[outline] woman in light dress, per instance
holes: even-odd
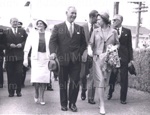
[[[100,114],[104,115],[105,113],[104,92],[105,88],[108,84],[109,79],[112,68],[105,63],[107,63],[106,60],[105,61],[107,55],[108,55],[106,51],[108,46],[111,44],[114,46],[119,47],[119,43],[117,31],[110,26],[109,14],[105,12],[103,12],[97,15],[97,23],[99,26],[99,28],[95,29],[93,32],[89,42],[88,49],[88,54],[91,56],[93,56],[93,70],[94,84],[97,90],[100,103]]]
[[[49,46],[50,32],[48,32],[46,31],[47,25],[45,21],[43,20],[37,20],[36,25],[36,29],[34,29],[29,33],[24,49],[24,65],[27,66],[28,66],[28,60],[27,58],[30,48],[32,48],[31,59],[31,83],[33,83],[35,88],[35,91],[34,100],[36,103],[40,103],[41,105],[45,105],[44,94],[46,87],[47,83],[51,82],[50,81],[50,71],[48,69],[48,64],[50,52],[49,50]]]

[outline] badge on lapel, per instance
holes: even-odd
[[[77,32],[77,34],[80,34],[80,32]]]
[[[127,36],[127,34],[124,35]]]

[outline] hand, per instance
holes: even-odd
[[[28,60],[26,58],[23,62],[23,65],[26,67],[28,67]]]
[[[49,57],[50,60],[53,60],[57,57],[55,53],[52,53]]]
[[[20,43],[16,45],[17,48],[21,48],[22,47],[22,43],[21,45]]]
[[[14,44],[10,44],[11,49],[12,48],[16,48],[16,45]]]
[[[88,46],[88,55],[92,57],[93,57],[93,52],[91,46]]]
[[[131,60],[128,65],[129,68],[134,62],[135,61]]]

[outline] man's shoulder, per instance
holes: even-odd
[[[123,27],[121,28],[126,31],[131,31],[129,28]]]
[[[65,22],[60,22],[62,23],[55,24],[54,27],[60,27],[65,25]]]

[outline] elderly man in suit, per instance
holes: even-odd
[[[87,76],[89,76],[88,81],[88,103],[93,104],[95,104],[94,98],[95,94],[94,81],[93,79],[91,67],[92,67],[92,56],[91,58],[88,54],[87,56],[87,49],[86,49],[83,54],[82,57],[81,72],[80,74],[81,78],[81,87],[82,85],[81,99],[84,100],[86,99],[87,83]],[[84,30],[86,39],[87,46],[88,45],[90,37],[91,37],[91,33],[93,32],[93,29],[98,28],[97,24],[96,26],[97,18],[98,11],[94,10],[92,10],[89,14],[89,22],[83,25]]]
[[[23,61],[23,57],[24,55],[23,50],[24,46],[27,36],[27,35],[24,29],[20,28],[18,28],[18,19],[16,18],[11,18],[10,20],[11,28],[7,30],[6,36],[7,42],[6,50],[5,54],[6,64],[6,68],[8,80],[8,87],[9,97],[13,97],[16,89],[16,93],[18,97],[20,97],[22,96],[21,91],[21,81],[22,75]]]
[[[128,67],[132,65],[133,61],[133,56],[132,41],[132,37],[130,29],[124,28],[122,25],[123,20],[123,16],[117,14],[117,15],[114,16],[113,21],[113,26],[117,31],[118,32],[120,45],[119,50],[119,55],[121,59],[121,66],[118,73],[118,71],[116,71],[111,74],[110,81],[109,80],[110,87],[108,95],[108,99],[109,101],[112,97],[112,95],[114,91],[115,85],[117,74],[120,74],[120,83],[121,87],[120,96],[120,100],[121,104],[126,104],[127,93],[128,87]]]
[[[4,50],[6,47],[6,35],[4,29],[4,27],[2,26],[0,26],[0,88],[3,88],[3,68],[4,54]]]
[[[86,48],[86,43],[84,31],[82,27],[74,23],[74,21],[76,18],[77,12],[75,7],[71,6],[66,11],[67,20],[64,22],[54,26],[54,29],[51,36],[50,43],[50,50],[51,56],[50,54],[50,59],[54,59],[57,57],[59,61],[60,65],[59,85],[60,87],[60,94],[61,110],[63,111],[67,111],[67,110],[68,98],[69,100],[69,108],[74,112],[78,111],[77,110],[76,102],[77,100],[79,90],[80,82],[79,84],[80,79],[81,59],[81,57],[83,53]],[[67,87],[68,79],[70,80],[69,89],[69,99],[67,96]],[[58,48],[57,52],[56,54],[56,50]]]

